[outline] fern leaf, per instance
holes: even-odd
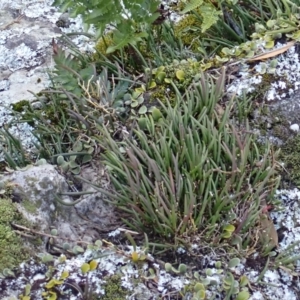
[[[204,4],[201,8],[200,11],[202,18],[203,16],[203,21],[201,27],[201,29],[202,33],[203,33],[209,29],[212,26],[219,20],[219,15],[223,14],[222,13],[222,12],[217,10],[213,5],[208,4]]]
[[[197,8],[203,4],[203,0],[191,0],[180,13],[181,14],[185,14]]]
[[[140,33],[129,36],[122,36],[120,40],[116,43],[116,45],[108,47],[106,52],[107,54],[111,53],[115,51],[123,48],[129,44],[133,44],[134,46],[137,42],[141,41],[141,39],[146,37],[149,35],[145,32],[140,32]]]

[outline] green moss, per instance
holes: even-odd
[[[51,121],[51,124],[60,124],[61,120],[70,117],[66,111],[68,104],[63,101],[59,101],[59,108],[53,101],[51,105],[45,104],[42,105],[41,109],[35,109],[33,110],[28,100],[23,100],[16,103],[12,104],[12,110],[18,113],[20,113],[20,117],[22,121],[26,121],[27,123],[33,127],[35,126],[35,121],[43,120],[47,120]],[[51,99],[48,100],[51,101]]]
[[[193,81],[198,74],[200,77],[200,62],[190,59],[187,60],[177,61],[176,60],[171,64],[157,68],[152,70],[152,76],[156,83],[156,87],[148,91],[150,98],[149,103],[156,105],[157,103],[157,99],[166,105],[166,102],[175,103],[175,98],[176,94],[173,88],[173,85],[168,81],[171,81],[175,84],[179,91],[184,93]],[[159,74],[165,73],[164,80],[160,80]],[[182,79],[177,75],[179,70],[183,75]]]
[[[104,287],[105,291],[105,295],[101,296],[101,299],[104,300],[112,300],[110,299],[119,300],[124,300],[127,298],[125,297],[129,295],[129,292],[121,286],[122,282],[121,277],[120,275],[115,275],[108,277],[104,278],[106,281],[106,283]]]
[[[23,120],[27,122],[30,126],[34,126],[34,120],[31,113],[31,109],[30,102],[27,100],[22,100],[20,101],[15,103],[11,105],[13,111],[19,113],[20,113],[21,120]]]
[[[106,52],[108,47],[112,46],[113,44],[113,31],[111,31],[109,32],[98,40],[95,46],[96,53],[94,53],[92,57],[93,61],[98,61],[100,58],[101,60],[101,55],[105,56],[109,58],[112,55],[108,55]]]
[[[290,180],[299,187],[300,185],[300,137],[298,134],[296,137],[292,137],[288,140],[286,142],[281,148],[281,152],[279,158],[280,160],[284,162],[284,167],[286,170]]]
[[[170,103],[173,107],[173,104],[175,104],[175,94],[173,91],[167,95],[166,90],[169,88],[167,84],[162,84],[158,86],[154,89],[155,90],[149,92],[150,97],[149,102],[150,105],[153,106],[159,106],[159,104],[158,100],[164,104]]]
[[[200,45],[200,35],[201,21],[193,14],[187,14],[186,16],[182,18],[179,22],[177,22],[174,28],[175,34],[176,37],[180,38],[185,46],[190,47],[193,51],[198,52],[198,48]]]
[[[13,231],[11,227],[11,223],[14,222],[18,224],[22,224],[24,222],[21,216],[18,212],[15,206],[10,199],[5,198],[1,198],[0,201],[0,272],[7,268],[12,268],[17,266],[23,261],[30,257],[28,250],[25,248],[23,243],[20,237]]]
[[[16,103],[14,103],[11,105],[13,110],[17,112],[23,112],[30,107],[30,102],[27,100],[22,100]]]

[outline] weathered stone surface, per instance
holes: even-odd
[[[14,187],[14,194],[18,202],[18,206],[20,210],[28,220],[37,224],[40,230],[49,230],[49,227],[52,226],[58,209],[60,209],[55,199],[55,194],[64,192],[68,190],[68,186],[64,177],[58,173],[54,166],[46,164],[41,166],[34,166],[27,169],[14,172],[5,177]],[[69,213],[64,209],[64,218],[69,218]],[[26,209],[25,202],[30,209]],[[64,201],[70,201],[68,198]]]
[[[48,240],[48,235],[54,227],[58,232],[58,236],[53,243],[58,244],[68,243],[71,246],[75,246],[78,241],[92,242],[99,238],[99,232],[112,230],[116,227],[117,217],[112,207],[105,202],[102,195],[87,184],[82,185],[83,190],[91,193],[86,195],[82,195],[74,201],[79,201],[76,205],[63,205],[57,201],[57,197],[66,204],[71,204],[74,200],[69,195],[60,195],[70,191],[70,184],[54,165],[44,164],[39,166],[33,166],[4,175],[1,181],[4,182],[13,189],[13,194],[12,198],[15,203],[18,210],[30,223],[34,229],[40,233],[43,238],[44,242],[42,246],[45,247]],[[87,168],[82,175],[88,179],[92,178],[92,182],[101,180],[101,169],[95,169]]]
[[[62,14],[54,7],[52,7],[53,0],[34,1],[30,0],[0,0],[0,54],[0,103],[3,105],[17,102],[24,99],[29,100],[34,99],[34,95],[30,92],[37,93],[49,86],[50,81],[48,72],[52,70],[54,66],[52,55],[53,53],[51,42],[52,38],[56,39],[61,36],[61,32],[75,32],[82,31],[82,23],[79,17],[75,22],[69,22],[68,28],[59,28],[56,23],[59,21]],[[92,49],[93,45],[86,36],[75,36],[72,38],[75,45],[78,45],[80,50]]]
[[[20,6],[21,9],[14,8],[14,5],[2,3],[0,5],[0,13],[1,17],[0,28],[0,49],[1,53],[0,64],[0,82],[4,80],[7,81],[6,88],[1,90],[1,102],[12,103],[25,99],[32,99],[33,95],[29,91],[37,93],[49,84],[49,77],[46,70],[53,67],[51,44],[51,38],[58,36],[60,29],[55,25],[55,21],[59,16],[59,12],[49,6],[50,1],[46,1],[49,3],[40,4],[34,15],[30,8],[33,4],[25,3],[25,9]]]

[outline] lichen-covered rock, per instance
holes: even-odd
[[[100,233],[114,230],[117,226],[118,217],[112,206],[106,203],[103,195],[85,182],[81,187],[82,190],[89,193],[76,196],[76,200],[67,195],[61,195],[70,191],[69,183],[63,174],[61,174],[56,166],[45,163],[38,166],[28,166],[23,170],[19,170],[3,175],[1,179],[2,185],[9,191],[6,193],[12,197],[14,207],[30,225],[26,233],[41,237],[43,240],[40,250],[44,249],[48,242],[51,231],[54,227],[58,231],[52,245],[62,245],[67,243],[70,249],[77,245],[79,240],[87,244],[98,239]],[[94,167],[83,168],[82,176],[91,182],[99,184],[104,187],[108,184],[104,177],[103,167],[98,165]],[[5,218],[12,219],[11,214],[5,213]]]
[[[12,173],[5,177],[5,181],[9,182],[13,187],[13,193],[16,204],[19,210],[28,220],[34,224],[36,224],[39,230],[48,230],[54,220],[58,210],[64,210],[55,200],[56,195],[59,193],[65,192],[69,189],[65,178],[58,173],[54,166],[47,164],[40,166],[35,166],[29,167],[24,170],[19,170]],[[65,209],[63,213],[65,218],[68,218],[68,211]],[[66,198],[65,201],[69,201],[71,200]]]

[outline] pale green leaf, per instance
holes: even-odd
[[[240,264],[240,259],[238,258],[233,258],[229,261],[228,266],[229,268],[233,268]]]
[[[183,70],[177,70],[176,73],[176,78],[181,81],[183,81],[185,76],[185,74]]]
[[[98,262],[96,260],[92,260],[89,264],[90,265],[90,269],[91,271],[96,269],[98,265]]]
[[[219,19],[219,17],[222,13],[222,12],[217,10],[213,5],[209,4],[203,4],[205,5],[201,6],[201,16],[203,17],[203,21],[201,27],[201,31],[202,33],[206,32],[209,28],[215,24],[216,24]]]
[[[236,300],[248,300],[250,297],[250,295],[248,291],[241,291],[237,296]]]
[[[84,263],[81,267],[81,270],[83,274],[88,273],[86,272],[90,271],[90,265],[88,263]]]
[[[84,164],[91,161],[92,159],[92,155],[88,154],[87,154],[83,156],[82,160],[82,164]]]
[[[115,52],[115,51],[123,48],[129,44],[133,44],[133,45],[142,40],[142,38],[145,38],[149,35],[145,32],[139,32],[141,33],[137,33],[133,36],[122,36],[122,39],[115,40],[115,45],[113,46],[109,46],[107,49],[106,53],[109,54]]]
[[[181,14],[185,14],[197,8],[203,4],[203,0],[190,0],[192,1],[188,1],[188,3],[185,7],[180,13]]]
[[[140,114],[145,114],[147,112],[147,108],[144,104],[143,106],[141,106],[138,112]]]

